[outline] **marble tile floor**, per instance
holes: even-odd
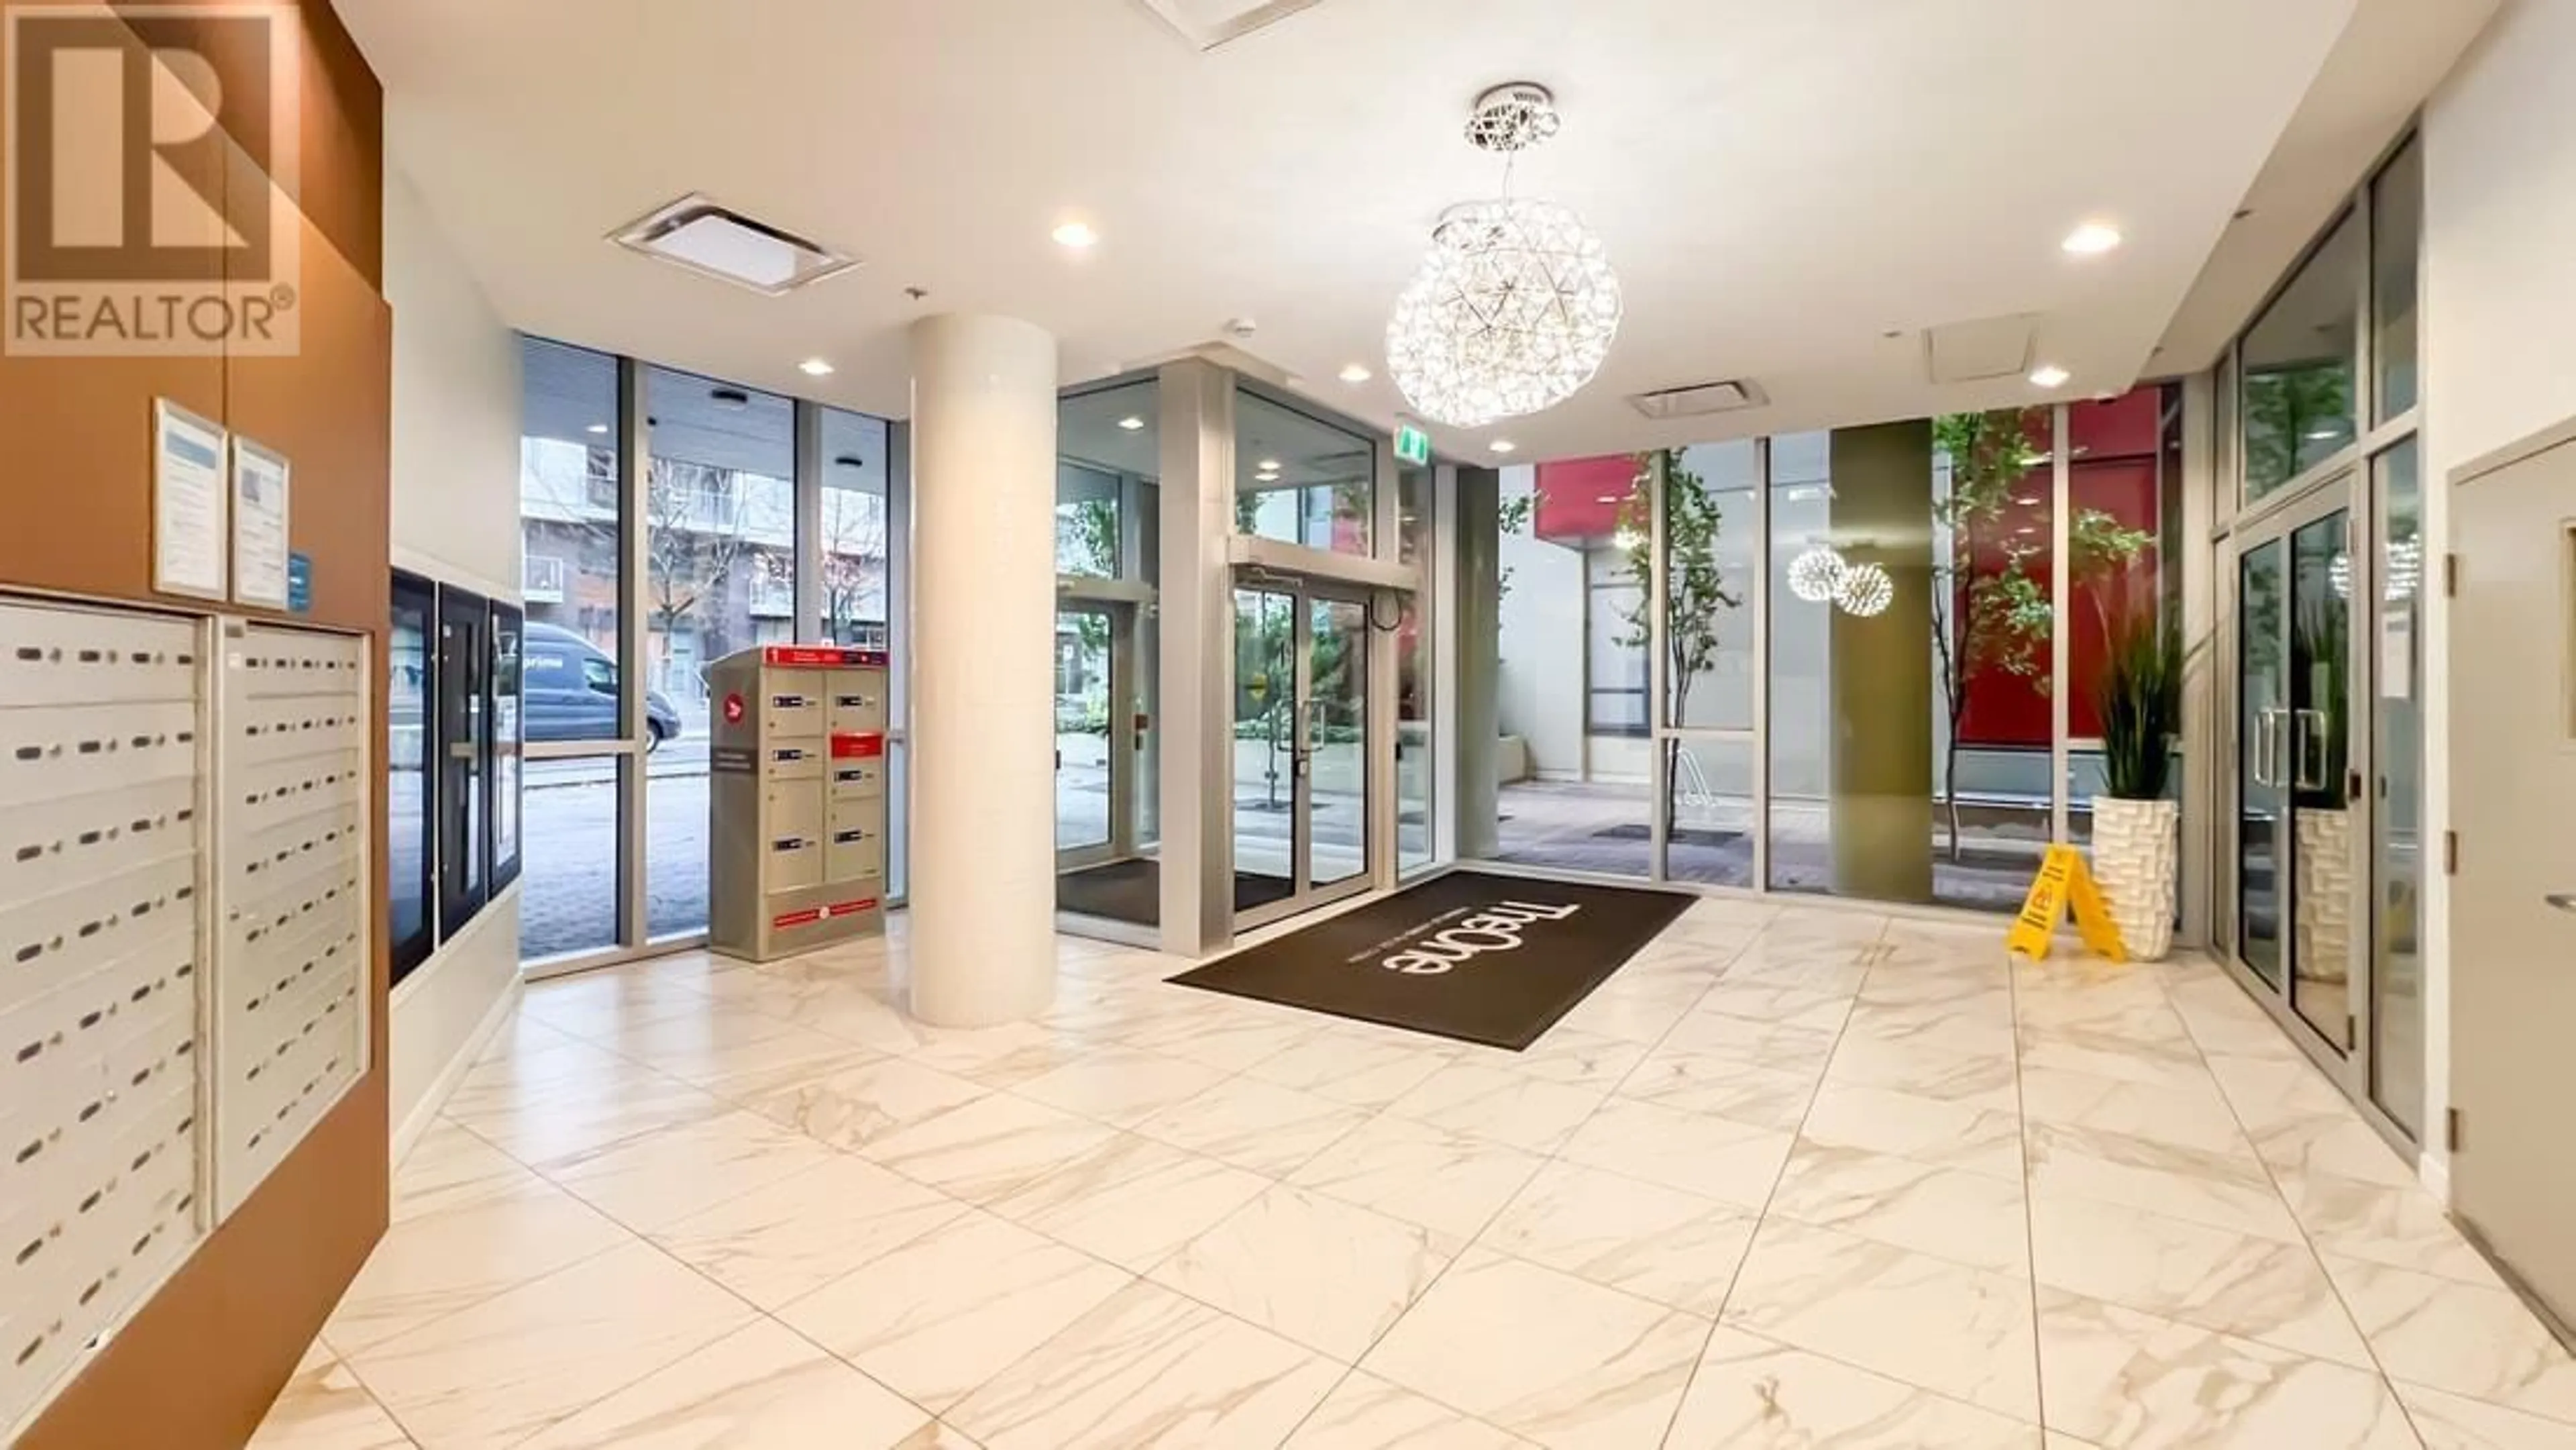
[[[2010,964],[1995,926],[1937,924],[1837,910],[1709,900],[1695,906],[1530,1051],[1513,1055],[1166,985],[1177,962],[1067,938],[1057,1005],[1039,1022],[968,1033],[924,1028],[897,1011],[901,937],[761,969],[695,954],[535,986],[399,1171],[393,1226],[258,1435],[261,1450],[618,1446],[660,1450],[1074,1450],[1078,1447],[2015,1447],[2576,1448],[2576,1365],[2497,1281],[2405,1169],[2246,998],[2206,962]]]

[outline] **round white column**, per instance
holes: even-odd
[[[938,1026],[986,1026],[1030,1018],[1051,1005],[1054,985],[1054,651],[1057,349],[1051,334],[1025,322],[993,316],[945,315],[920,320],[911,330],[913,358],[909,808],[910,1001],[915,1015]]]

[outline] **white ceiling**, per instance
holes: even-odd
[[[1443,448],[1476,456],[1500,432],[1532,459],[1995,404],[2034,395],[2022,380],[1942,386],[1926,378],[1922,328],[2035,313],[2040,356],[2073,372],[2070,392],[2112,391],[2157,368],[2149,359],[2355,11],[2408,0],[1620,0],[1327,0],[1209,52],[1199,53],[1134,0],[584,0],[336,0],[386,86],[393,152],[512,326],[894,417],[909,413],[905,324],[941,309],[1013,313],[1057,333],[1069,384],[1217,341],[1228,318],[1252,317],[1259,331],[1233,341],[1336,409],[1383,423],[1403,406],[1383,367],[1383,321],[1444,205],[1498,189],[1501,168],[1460,139],[1468,102],[1490,83],[1528,77],[1557,90],[1565,134],[1520,164],[1514,189],[1574,205],[1601,235],[1626,287],[1627,326],[1593,388],[1547,414],[1474,433],[1434,430]],[[865,259],[865,267],[785,298],[763,298],[619,251],[601,238],[635,216],[691,190]],[[1774,401],[1759,411],[1655,424],[1633,414],[1623,395],[1722,377],[1751,377]],[[2102,259],[2068,259],[2056,243],[2087,217],[2116,221],[2128,244]],[[1103,235],[1090,253],[1066,253],[1047,234],[1077,216]],[[840,368],[818,383],[793,368],[818,353]],[[1355,360],[1381,375],[1354,388],[1333,375]]]

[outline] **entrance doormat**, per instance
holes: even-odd
[[[1683,894],[1456,871],[1177,976],[1174,983],[1516,1051],[1526,1049],[1687,908],[1693,898]]]

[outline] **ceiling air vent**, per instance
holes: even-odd
[[[612,240],[630,250],[768,295],[780,295],[858,265],[856,259],[732,211],[702,195],[692,194],[655,210],[614,234]]]
[[[2035,315],[2023,314],[1938,324],[1923,333],[1927,375],[1934,384],[1949,384],[2021,376],[2030,368],[2038,319]]]
[[[1203,53],[1255,32],[1314,5],[1321,0],[1138,0],[1144,7]]]
[[[1748,380],[1729,380],[1670,388],[1631,396],[1628,400],[1635,409],[1647,418],[1660,420],[1703,415],[1763,406],[1770,400],[1758,385]]]

